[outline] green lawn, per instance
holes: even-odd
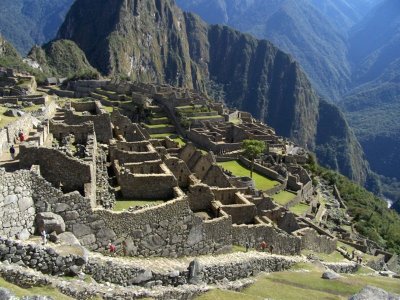
[[[171,124],[159,124],[153,125],[145,124],[146,127],[155,129],[156,128],[164,128],[172,126]]]
[[[306,213],[309,210],[310,206],[306,204],[302,203],[300,203],[294,206],[289,208],[290,211],[298,215],[302,215]]]
[[[312,267],[307,271],[300,271],[294,272],[288,271],[259,276],[254,284],[240,292],[216,290],[211,291],[197,298],[199,300],[206,300],[255,299],[294,300],[327,299],[347,299],[358,292],[367,285],[375,286],[386,290],[393,293],[400,293],[400,281],[395,279],[362,275],[348,275],[342,274],[342,278],[335,280],[325,280],[321,278],[323,271]]]
[[[203,116],[189,117],[189,119],[194,120],[201,120],[214,119],[218,119],[222,117],[219,115],[214,115],[212,116]]]
[[[144,206],[149,205],[153,206],[161,204],[165,202],[166,201],[158,200],[119,200],[118,202],[117,200],[113,210],[116,211],[121,211],[126,210],[130,207],[135,206]]]
[[[109,113],[112,113],[114,109],[114,107],[112,106],[108,106],[102,105],[104,110]]]
[[[221,167],[233,173],[233,175],[240,177],[244,177],[245,176],[250,177],[250,170],[247,168],[243,166],[237,161],[229,161],[227,162],[221,162],[217,164],[221,166]],[[280,184],[278,182],[270,179],[262,175],[255,172],[253,172],[253,179],[255,183],[256,187],[256,188],[263,191],[268,190]]]
[[[45,106],[43,105],[31,105],[33,106],[25,107],[24,106],[23,111],[26,112],[33,112],[37,111],[41,108]]]
[[[322,260],[326,262],[342,262],[344,261],[349,262],[337,251],[335,251],[329,254],[325,253],[318,253],[311,250],[304,250],[303,249],[302,254],[306,256],[310,254],[312,254]]]
[[[161,121],[159,120],[168,121],[168,118],[166,117],[152,117],[151,120],[156,121]]]
[[[72,300],[73,298],[64,295],[57,290],[53,288],[49,287],[36,287],[25,289],[26,288],[21,288],[6,281],[2,278],[0,278],[0,287],[6,288],[7,289],[13,292],[17,297],[32,296],[39,295],[52,297],[53,299],[66,300]]]
[[[292,200],[296,197],[296,194],[286,191],[282,191],[272,196],[273,200],[277,203],[283,206],[290,202]]]
[[[178,137],[173,139],[171,139],[179,144],[179,147],[183,147],[187,144],[186,143],[181,137]]]
[[[2,115],[10,108],[2,107],[0,105],[0,128],[4,128],[5,127],[9,124],[18,119],[18,117],[10,117]]]

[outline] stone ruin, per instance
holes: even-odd
[[[71,234],[79,245],[90,251],[105,253],[110,242],[124,249],[124,255],[136,257],[162,256],[167,257],[228,253],[234,245],[258,247],[263,240],[273,247],[273,254],[298,255],[304,249],[328,253],[336,250],[338,240],[375,255],[379,258],[376,264],[389,264],[392,269],[397,257],[364,240],[364,246],[353,236],[346,236],[340,229],[328,226],[333,219],[328,206],[320,201],[320,187],[313,186],[311,178],[303,166],[308,161],[308,154],[301,148],[276,135],[273,129],[251,118],[249,114],[230,110],[219,104],[208,104],[208,99],[191,91],[162,86],[132,83],[119,85],[109,82],[83,81],[70,84],[73,93],[82,96],[92,96],[92,100],[77,100],[48,111],[39,131],[19,147],[19,170],[10,173],[0,168],[0,200],[1,212],[0,235],[5,238],[18,238],[26,240],[39,231],[39,226],[44,226],[56,242],[61,240],[64,233]],[[267,146],[266,153],[254,164],[254,171],[275,183],[273,187],[259,191],[251,178],[238,177],[218,165],[225,161],[234,160],[249,169],[251,162],[241,155],[241,142],[246,139],[263,140]],[[209,111],[217,112],[219,119],[214,123],[206,119],[191,128],[180,127],[176,109],[184,106],[209,105]],[[135,110],[127,111],[126,102],[136,106],[145,104],[145,108],[158,114],[156,119],[170,119],[166,127],[173,127],[173,131],[160,134],[148,129],[160,124],[136,123]],[[112,208],[122,200],[148,201],[149,205],[118,211]],[[292,198],[284,204],[277,203],[276,196],[287,192]],[[332,192],[333,200],[341,203],[337,190]],[[110,114],[104,108],[111,103],[115,110]],[[183,147],[176,140],[177,136],[187,142]],[[114,95],[104,100],[95,95]],[[300,206],[305,209],[299,213],[292,209]],[[53,105],[51,100],[46,107]]]

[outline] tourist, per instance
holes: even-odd
[[[115,255],[116,251],[116,247],[115,245],[111,243],[111,240],[108,245],[108,248],[110,255]]]
[[[11,155],[11,159],[14,160],[15,158],[15,151],[16,153],[14,146],[15,145],[12,145],[9,150],[9,151]]]
[[[267,247],[268,246],[266,242],[265,241],[261,241],[263,242],[260,244],[261,251],[264,252],[265,252],[265,250]]]
[[[273,252],[273,248],[274,249],[273,245],[270,245],[269,250],[270,250],[270,254],[274,253]]]
[[[40,231],[42,239],[42,244],[45,245],[47,244],[47,233],[45,229],[46,228],[42,228],[41,233]]]
[[[245,247],[246,249],[246,251],[247,253],[250,247],[249,242],[246,242]]]
[[[21,143],[24,142],[25,138],[22,130],[20,130],[18,136]]]

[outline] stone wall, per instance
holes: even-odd
[[[314,229],[308,228],[303,228],[292,233],[301,238],[301,245],[302,249],[311,250],[320,253],[327,253],[329,254],[336,251],[337,245],[337,239],[329,237],[325,235],[321,235],[317,233]]]
[[[174,189],[178,184],[178,183],[175,177],[167,168],[164,163],[160,166],[157,162],[158,167],[163,169],[159,174],[143,174],[143,172],[134,173],[128,169],[131,167],[127,164],[121,167],[118,162],[114,160],[114,169],[119,186],[120,185],[122,194],[125,199],[149,199],[158,200],[163,199],[168,200],[173,198],[174,193]],[[143,164],[143,169],[147,165]],[[142,164],[139,164],[139,169]]]
[[[18,137],[18,132],[23,129],[24,134],[26,134],[32,130],[33,126],[34,119],[31,114],[24,114],[24,115],[15,121],[11,123],[6,127],[8,139],[8,143],[14,143],[16,138]]]
[[[88,136],[94,134],[94,127],[92,122],[84,123],[77,125],[69,125],[62,123],[57,123],[52,121],[51,120],[49,124],[50,126],[50,133],[52,133],[54,138],[58,139],[60,141],[65,137],[69,135],[69,134],[73,134],[75,137],[76,142],[83,144],[85,144],[88,140]]]
[[[76,125],[88,122],[93,122],[96,134],[96,137],[99,142],[105,143],[109,143],[109,140],[113,138],[112,132],[110,115],[103,110],[98,107],[102,105],[96,101],[95,110],[96,115],[78,115],[73,112],[74,111],[68,110],[65,113],[65,123],[72,125]],[[74,103],[73,106],[82,109],[86,108],[92,110],[93,102]]]
[[[231,185],[228,178],[224,173],[221,168],[217,165],[212,165],[208,170],[206,174],[202,179],[202,182],[209,185],[209,186],[225,188],[226,187],[231,187]]]
[[[2,128],[4,129],[0,129],[0,155],[4,155],[3,154],[8,152],[9,150],[8,133],[6,128]]]
[[[175,257],[185,255],[197,255],[201,254],[212,253],[230,245],[230,240],[222,239],[219,234],[213,234],[207,231],[219,229],[215,227],[205,225],[200,218],[196,217],[190,210],[188,201],[183,198],[167,202],[156,207],[143,209],[135,212],[123,212],[119,213],[103,210],[96,211],[96,214],[107,224],[107,228],[122,240],[126,242],[129,255],[158,256],[170,256]],[[215,239],[209,238],[214,236]]]
[[[72,254],[62,255],[56,252],[54,249],[40,246],[35,244],[25,244],[22,242],[6,239],[0,237],[0,261],[7,261],[11,263],[19,264],[42,272],[46,274],[55,275],[66,275],[70,274],[72,269],[81,268],[86,262],[82,256],[77,256]],[[83,248],[80,250],[84,251]]]
[[[211,202],[214,201],[214,196],[209,186],[205,184],[197,184],[195,185],[191,185],[189,188],[188,195],[187,193],[189,203],[191,210],[195,212],[202,211],[206,211],[210,210]]]
[[[254,166],[254,171],[255,171],[273,180],[278,181],[281,183],[285,182],[284,181],[284,180],[277,172],[273,170],[255,163]],[[239,159],[242,164],[248,168],[251,168],[251,163],[249,160],[242,156],[240,156]]]
[[[233,225],[232,230],[232,240],[234,244],[244,246],[245,246],[247,241],[252,248],[259,247],[262,241],[265,241],[268,245],[272,245],[274,247],[273,252],[274,253],[286,255],[299,255],[301,251],[301,242],[300,238],[290,235],[283,231],[270,225],[256,224],[258,225]]]
[[[144,152],[135,152],[123,150],[119,149],[114,146],[110,146],[110,155],[111,161],[117,160],[121,163],[128,163],[139,162],[156,160],[160,159],[160,157],[158,153],[157,153],[154,148],[154,151]]]
[[[35,206],[31,194],[31,184],[30,177],[26,173],[21,176],[13,173],[6,173],[4,169],[0,169],[0,236],[14,237],[17,235],[22,238],[26,238],[34,232]]]
[[[179,187],[184,188],[190,187],[189,186],[191,181],[190,178],[191,173],[185,162],[175,157],[169,157],[164,161],[167,166],[169,169],[174,175],[178,182]]]
[[[138,125],[134,123],[127,117],[122,115],[118,110],[114,110],[111,114],[111,120],[115,127],[114,130],[117,136],[119,135],[124,138],[128,142],[133,142],[142,141],[150,138],[146,131],[141,129]]]
[[[30,169],[32,165],[40,165],[41,175],[54,185],[58,187],[61,183],[64,191],[69,192],[77,190],[84,194],[85,184],[95,183],[95,167],[93,164],[68,156],[62,152],[54,149],[41,147],[30,146],[26,144],[22,144],[20,147],[20,151],[19,155],[20,159],[20,167],[26,169]]]
[[[89,96],[90,92],[94,91],[97,87],[98,88],[105,86],[109,83],[109,80],[80,80],[78,81],[70,81],[68,84],[68,88],[74,91],[75,91],[76,98],[77,97],[84,97]]]

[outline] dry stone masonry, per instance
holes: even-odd
[[[255,120],[247,113],[229,109],[193,91],[164,86],[104,81],[78,81],[68,83],[68,91],[52,89],[54,93],[88,98],[58,101],[48,96],[28,98],[44,108],[34,117],[30,114],[20,118],[0,132],[3,150],[21,129],[28,133],[26,142],[18,143],[19,152],[13,170],[0,169],[0,261],[24,266],[50,275],[89,274],[94,280],[118,286],[113,294],[108,294],[98,285],[88,295],[102,294],[107,299],[130,293],[122,287],[137,286],[152,288],[239,280],[259,273],[286,270],[301,259],[297,257],[283,257],[278,255],[297,256],[304,250],[328,253],[336,252],[338,240],[377,256],[375,266],[397,268],[396,257],[364,239],[365,245],[332,225],[349,220],[343,213],[343,203],[337,190],[328,191],[313,184],[311,177],[304,167],[309,158],[305,150],[275,134],[273,129]],[[106,258],[101,254],[107,254],[111,243],[119,250],[112,255],[144,259],[150,257],[166,257],[173,266],[163,269],[116,257]],[[252,164],[243,154],[242,143],[246,139],[256,139],[265,142],[266,152]],[[236,163],[246,170],[253,168],[257,175],[271,183],[271,187],[260,190],[257,181],[221,167],[226,162]],[[268,246],[264,253],[256,251],[232,254],[232,246],[259,248],[263,242]],[[336,272],[355,272],[356,264],[325,265]],[[59,282],[53,283],[65,294],[82,296],[78,287],[69,289]],[[40,233],[44,228],[47,238],[60,246],[40,246]],[[27,97],[3,97],[0,101],[22,102]],[[167,290],[161,296],[179,294],[181,290]],[[137,290],[137,295],[153,295],[146,290]],[[119,205],[132,203],[132,207],[118,210]],[[199,257],[189,260],[185,257]]]

